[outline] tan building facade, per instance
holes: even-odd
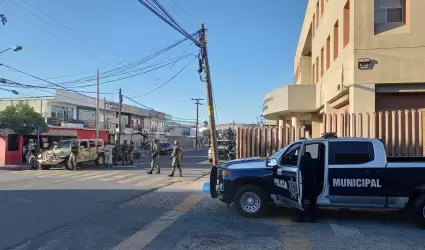
[[[274,90],[265,96],[263,114],[266,119],[279,121],[279,127],[288,124],[295,126],[304,126],[316,138],[323,129],[324,114],[355,113],[370,113],[391,110],[400,110],[425,108],[425,33],[423,29],[425,17],[422,12],[425,8],[425,1],[421,0],[309,0],[294,61],[294,84]]]

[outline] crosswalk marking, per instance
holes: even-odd
[[[161,233],[165,230],[197,204],[204,197],[200,195],[189,195],[183,202],[176,206],[173,210],[166,213],[148,225],[140,231],[137,232],[112,249],[114,250],[125,249],[142,249],[146,246]]]
[[[103,173],[102,175],[100,171],[100,174],[91,176],[78,179],[77,181],[81,181],[94,179],[104,177],[115,175],[118,173],[114,173],[108,172],[110,173]]]
[[[109,181],[122,179],[135,175],[133,174],[121,174],[119,175],[110,177],[99,179],[101,181]]]
[[[97,175],[102,172],[96,171],[79,171],[81,172],[77,172],[75,173],[80,173],[79,175],[71,176],[69,177],[72,179],[77,178],[81,178],[90,176]]]
[[[143,179],[147,177],[146,175],[140,175],[136,176],[122,180],[116,182],[118,183],[121,184],[129,183],[135,181],[139,181],[137,180]]]
[[[209,165],[213,164],[208,161],[210,160],[204,160],[206,161],[202,161],[195,164],[202,165]]]
[[[135,186],[139,186],[137,187],[143,186],[147,186],[154,183],[159,182],[158,180],[164,181],[162,180],[171,179],[168,177],[149,177],[147,175],[145,179],[138,182],[133,185]]]

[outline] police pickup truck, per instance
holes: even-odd
[[[210,190],[211,196],[227,204],[234,203],[238,212],[245,217],[260,217],[266,213],[270,205],[282,205],[292,208],[303,210],[303,185],[302,181],[305,174],[300,171],[315,171],[319,187],[316,200],[318,207],[396,209],[409,209],[416,220],[425,226],[425,158],[419,157],[387,157],[383,143],[380,139],[358,138],[340,138],[323,136],[317,139],[306,139],[295,141],[266,159],[256,158],[239,159],[230,161],[223,164],[217,169],[213,167],[210,178]]]

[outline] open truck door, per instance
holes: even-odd
[[[301,162],[301,158],[304,153],[305,147],[305,141],[295,145],[291,148],[277,161],[273,171],[273,178],[275,191],[278,200],[289,207],[295,208],[304,211],[302,204],[303,193],[301,171],[300,166]]]

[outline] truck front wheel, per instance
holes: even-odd
[[[421,226],[425,227],[425,194],[419,196],[414,203],[413,207],[414,215],[415,219],[421,224]]]
[[[268,199],[267,194],[264,189],[258,186],[252,185],[247,185],[239,188],[239,189],[236,193],[234,200],[235,206],[237,210],[242,216],[250,218],[256,218],[264,216],[268,208]]]

